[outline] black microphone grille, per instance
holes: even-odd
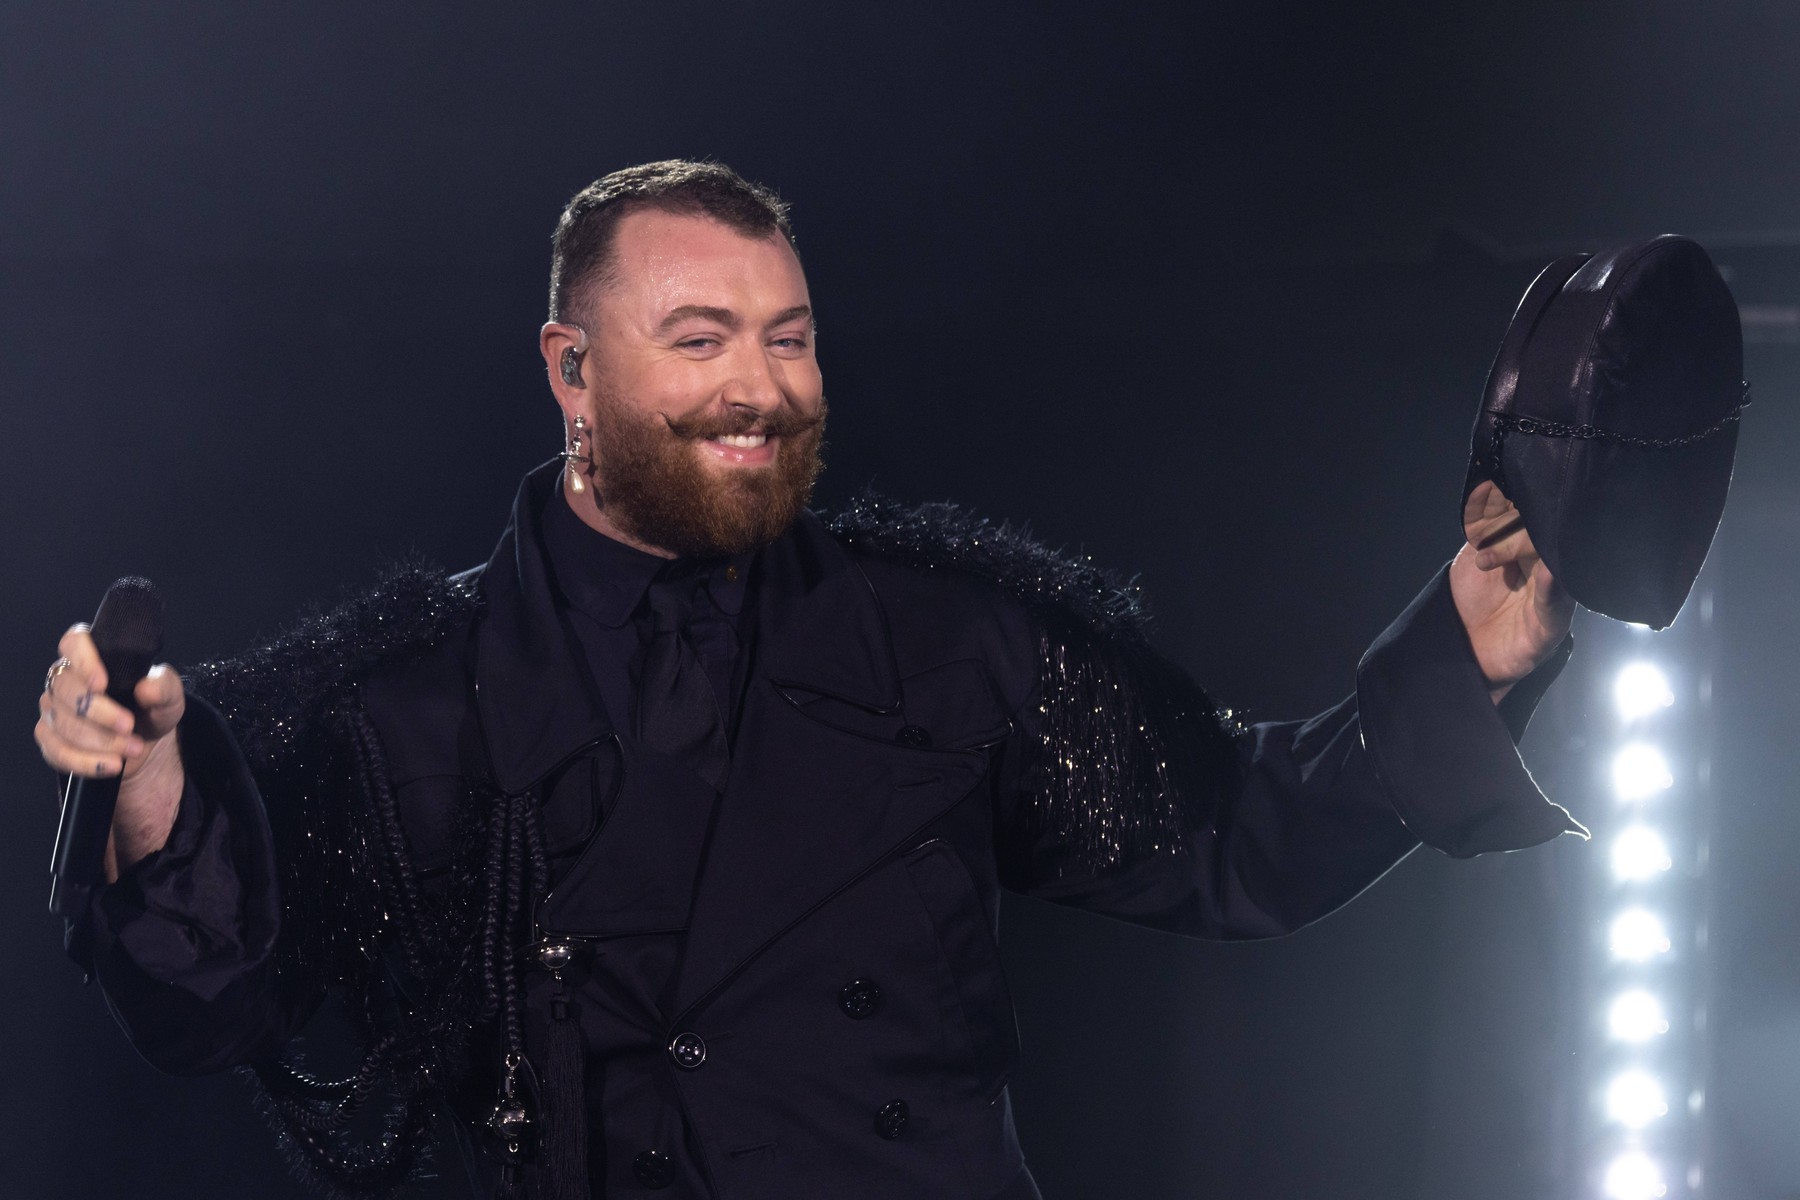
[[[159,589],[148,578],[128,576],[116,580],[104,596],[91,628],[91,633],[103,657],[110,652],[152,656],[160,652],[163,637],[164,601]]]

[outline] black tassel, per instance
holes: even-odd
[[[590,1195],[588,1180],[585,1079],[585,1044],[562,974],[557,971],[551,1005],[551,1016],[542,1076],[543,1153],[541,1177],[542,1200],[587,1200]]]

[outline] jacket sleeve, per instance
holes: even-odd
[[[274,1058],[331,989],[345,992],[353,1025],[374,1021],[398,912],[407,913],[406,935],[415,936],[421,905],[392,797],[385,755],[362,700],[362,684],[466,626],[477,604],[472,578],[450,581],[432,567],[402,566],[376,587],[328,611],[315,611],[274,640],[230,659],[197,664],[187,671],[189,707],[178,732],[189,783],[170,842],[95,895],[88,912],[69,931],[69,952],[100,980],[121,1022],[146,1058],[170,1071],[201,1072]]]
[[[1240,726],[1181,671],[1142,643],[1044,619],[1040,631],[1041,678],[1017,717],[1001,781],[999,854],[1003,881],[1015,890],[1183,934],[1222,939],[1258,938],[1291,932],[1343,905],[1422,842],[1456,856],[1531,846],[1582,827],[1538,790],[1514,748],[1538,699],[1565,664],[1572,645],[1567,640],[1498,706],[1492,703],[1450,593],[1446,567],[1373,645],[1359,668],[1356,694],[1309,720]]]
[[[239,749],[219,712],[191,694],[178,735],[187,781],[168,842],[95,893],[84,917],[69,926],[68,951],[101,983],[112,1011],[141,1055],[161,1069],[189,1075],[272,1057],[309,1013],[318,998],[293,985],[292,976],[278,970],[276,950],[281,909],[276,860],[262,798]]]

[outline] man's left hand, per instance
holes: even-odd
[[[1452,594],[1494,702],[1498,703],[1510,688],[1536,668],[1567,635],[1576,604],[1558,584],[1536,550],[1516,508],[1490,480],[1473,490],[1465,507],[1464,524],[1468,540],[1449,568]]]

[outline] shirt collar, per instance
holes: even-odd
[[[618,541],[580,521],[559,488],[548,499],[542,521],[545,549],[557,586],[568,604],[609,628],[627,624],[650,586],[665,570],[703,570],[706,575],[706,590],[713,605],[730,617],[739,614],[746,598],[748,577],[757,552],[752,551],[703,564],[691,559],[666,560]]]

